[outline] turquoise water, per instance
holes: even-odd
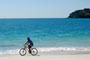
[[[15,51],[23,47],[23,44],[27,41],[27,37],[31,37],[31,39],[34,43],[34,47],[38,48],[40,51],[45,53],[46,51],[50,52],[49,51],[66,50],[64,51],[70,50],[69,52],[73,50],[78,51],[82,50],[85,51],[90,51],[90,19],[69,19],[53,18],[35,18],[29,19],[30,18],[26,19],[0,19],[0,52],[1,56],[3,54],[11,54],[13,52],[17,52]]]

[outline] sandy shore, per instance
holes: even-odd
[[[0,56],[0,60],[90,60],[90,54],[86,54],[82,55],[49,55],[35,56],[17,56],[19,55],[15,56]]]

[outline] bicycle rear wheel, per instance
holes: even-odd
[[[36,55],[38,54],[38,50],[35,48],[31,48],[31,55],[35,56]]]

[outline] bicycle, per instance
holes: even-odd
[[[21,56],[25,56],[27,52],[29,52],[28,46],[25,44],[24,43],[24,48],[21,48],[19,52],[19,53]],[[33,56],[37,55],[38,54],[38,50],[35,48],[30,48],[30,52],[31,50],[30,54]]]

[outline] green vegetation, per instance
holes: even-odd
[[[90,9],[88,8],[86,8],[82,10],[77,10],[71,13],[68,17],[69,18],[90,18]]]

